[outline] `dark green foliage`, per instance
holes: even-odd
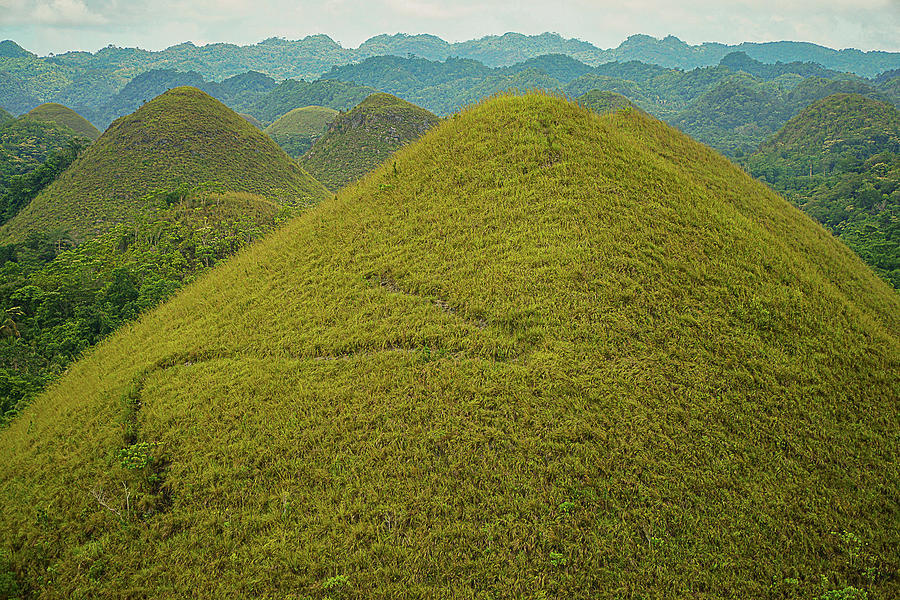
[[[100,132],[96,127],[83,117],[76,112],[69,108],[60,104],[50,103],[46,103],[34,108],[25,115],[28,118],[40,121],[51,122],[68,127],[78,135],[91,140],[95,140],[100,136]]]
[[[393,152],[422,136],[439,121],[438,117],[424,109],[386,93],[377,93],[370,96],[351,111],[338,115],[329,127],[327,133],[316,141],[313,145],[300,159],[300,164],[312,175],[329,189],[334,191],[360,178],[386,160]]]
[[[733,52],[723,57],[719,64],[727,67],[735,72],[742,71],[765,80],[771,80],[787,74],[793,74],[808,77],[814,76],[831,79],[841,77],[843,73],[827,69],[816,63],[806,62],[797,62],[769,64],[752,59],[745,52]]]
[[[549,54],[526,60],[509,67],[509,72],[517,72],[532,69],[542,72],[563,84],[567,84],[574,79],[594,70],[589,66],[571,57],[560,54]]]
[[[154,207],[136,223],[116,226],[106,233],[73,249],[66,235],[32,234],[26,242],[4,247],[0,270],[0,424],[16,415],[47,383],[58,377],[68,364],[111,332],[169,296],[187,282],[274,228],[291,212],[259,197],[235,193],[220,195],[183,188],[157,192],[149,199]]]
[[[48,185],[54,181],[78,156],[87,145],[86,140],[79,138],[73,138],[65,148],[53,151],[43,163],[28,173],[11,177],[6,192],[0,196],[0,224],[4,223],[13,217]]]
[[[781,130],[744,161],[752,174],[766,181],[839,237],[896,288],[900,290],[900,112],[895,107],[855,94],[837,94],[816,102],[787,123]]]
[[[30,231],[64,229],[79,241],[103,231],[116,223],[134,219],[148,208],[143,200],[155,190],[183,185],[190,187],[208,183],[223,191],[242,191],[260,195],[285,203],[313,204],[327,195],[325,188],[309,176],[267,136],[235,113],[200,90],[182,87],[171,90],[149,102],[136,112],[115,122],[54,182],[0,229],[0,238],[7,243],[21,241]]]
[[[599,114],[603,114],[625,109],[635,109],[639,110],[629,99],[622,95],[614,92],[595,90],[578,97],[577,100],[580,104],[590,109]]]
[[[28,118],[19,118],[0,124],[0,194],[5,194],[13,177],[29,173],[45,162],[52,153],[65,148],[78,137],[70,128],[51,122],[38,121]]]
[[[0,107],[0,125],[1,125],[8,121],[13,119],[14,117],[7,111]]]
[[[11,40],[4,40],[0,42],[0,57],[9,58],[26,58],[34,55]]]

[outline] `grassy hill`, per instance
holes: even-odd
[[[553,96],[498,97],[444,122],[361,182],[344,189],[191,285],[171,301],[97,346],[0,435],[0,542],[9,587],[40,597],[262,597],[266,598],[529,597],[767,597],[888,599],[900,594],[897,399],[900,395],[900,299],[847,248],[777,195],[711,150],[636,110],[599,115]]]
[[[426,110],[386,93],[377,93],[371,95],[352,110],[335,118],[327,133],[316,141],[313,145],[300,159],[300,165],[331,190],[336,190],[368,173],[384,161],[396,150],[421,136],[439,121],[438,117]]]
[[[596,90],[592,90],[576,98],[579,103],[599,114],[621,110],[629,108],[634,109],[638,109],[628,98],[615,92]]]
[[[335,119],[340,112],[330,108],[318,106],[308,106],[294,109],[282,116],[264,130],[274,140],[292,157],[299,157],[309,149],[315,141],[325,133],[328,127]]]
[[[0,125],[14,118],[9,112],[0,107]]]
[[[210,183],[220,190],[252,193],[283,203],[311,203],[324,198],[326,190],[301,169],[267,136],[221,103],[195,88],[179,87],[158,96],[131,115],[119,119],[61,176],[0,230],[0,239],[6,243],[22,241],[31,230],[67,229],[77,240],[101,231],[115,223],[132,219],[146,208],[146,197],[154,190]]]
[[[46,103],[35,107],[24,116],[35,120],[53,122],[70,128],[77,134],[91,140],[95,140],[100,136],[101,132],[86,119],[73,110],[60,104],[50,103]]]
[[[811,105],[791,120],[745,161],[751,173],[769,183],[806,212],[828,227],[896,288],[900,290],[900,111],[892,105],[855,94],[833,94]]]

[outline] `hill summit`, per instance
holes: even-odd
[[[318,139],[300,159],[302,166],[331,190],[336,190],[358,179],[382,163],[396,150],[421,136],[429,129],[438,123],[439,118],[429,111],[387,93],[374,93],[350,111],[336,117],[325,135]]]
[[[75,111],[63,105],[55,103],[46,103],[36,107],[27,113],[26,117],[36,120],[53,122],[70,128],[77,134],[85,137],[91,140],[95,140],[100,136],[101,132],[85,118]]]
[[[893,291],[821,227],[718,154],[636,110],[599,115],[555,96],[496,97],[441,123],[362,181],[327,199],[101,344],[0,434],[0,548],[20,589],[43,597],[240,597],[383,598],[412,597],[816,597],[861,588],[871,599],[897,597],[898,393],[900,301]]]
[[[320,200],[328,193],[322,186],[294,163],[269,137],[218,101],[196,88],[178,87],[163,93],[132,114],[117,120],[82,155],[69,169],[0,230],[0,237],[19,242],[31,229],[69,229],[77,238],[139,214],[147,201],[146,196],[158,190],[209,183],[221,191],[248,192],[286,203],[308,203]]]

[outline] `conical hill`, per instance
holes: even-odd
[[[27,117],[35,120],[52,122],[69,127],[77,134],[85,137],[91,140],[95,140],[102,134],[99,130],[85,118],[75,111],[63,105],[55,103],[45,103],[36,107],[26,114]]]
[[[350,111],[336,117],[325,135],[319,138],[300,159],[300,164],[315,177],[331,190],[336,190],[358,179],[375,168],[401,147],[419,138],[429,129],[438,123],[440,119],[429,111],[387,93],[374,93]]]
[[[8,243],[22,240],[31,229],[68,229],[76,239],[106,229],[113,223],[135,217],[145,209],[153,192],[185,185],[211,184],[214,190],[248,192],[286,203],[306,203],[321,200],[328,192],[288,157],[269,137],[215,99],[195,88],[179,87],[168,91],[147,103],[134,113],[116,120],[69,169],[0,230],[0,237]]]
[[[292,110],[279,118],[263,130],[271,137],[291,156],[298,157],[305,153],[311,147],[313,143],[325,133],[328,127],[335,119],[339,115],[339,111],[327,107],[317,106],[307,106]]]
[[[833,236],[718,154],[637,110],[600,115],[553,96],[496,97],[445,121],[362,181],[327,199],[96,347],[0,435],[0,547],[21,588],[44,597],[504,597],[811,597],[853,586],[874,598],[897,597],[898,542],[900,299]]]

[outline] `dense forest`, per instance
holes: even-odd
[[[855,94],[836,94],[810,105],[790,121],[754,153],[742,161],[754,176],[767,182],[810,215],[830,229],[896,288],[900,290],[900,112],[896,107]]]

